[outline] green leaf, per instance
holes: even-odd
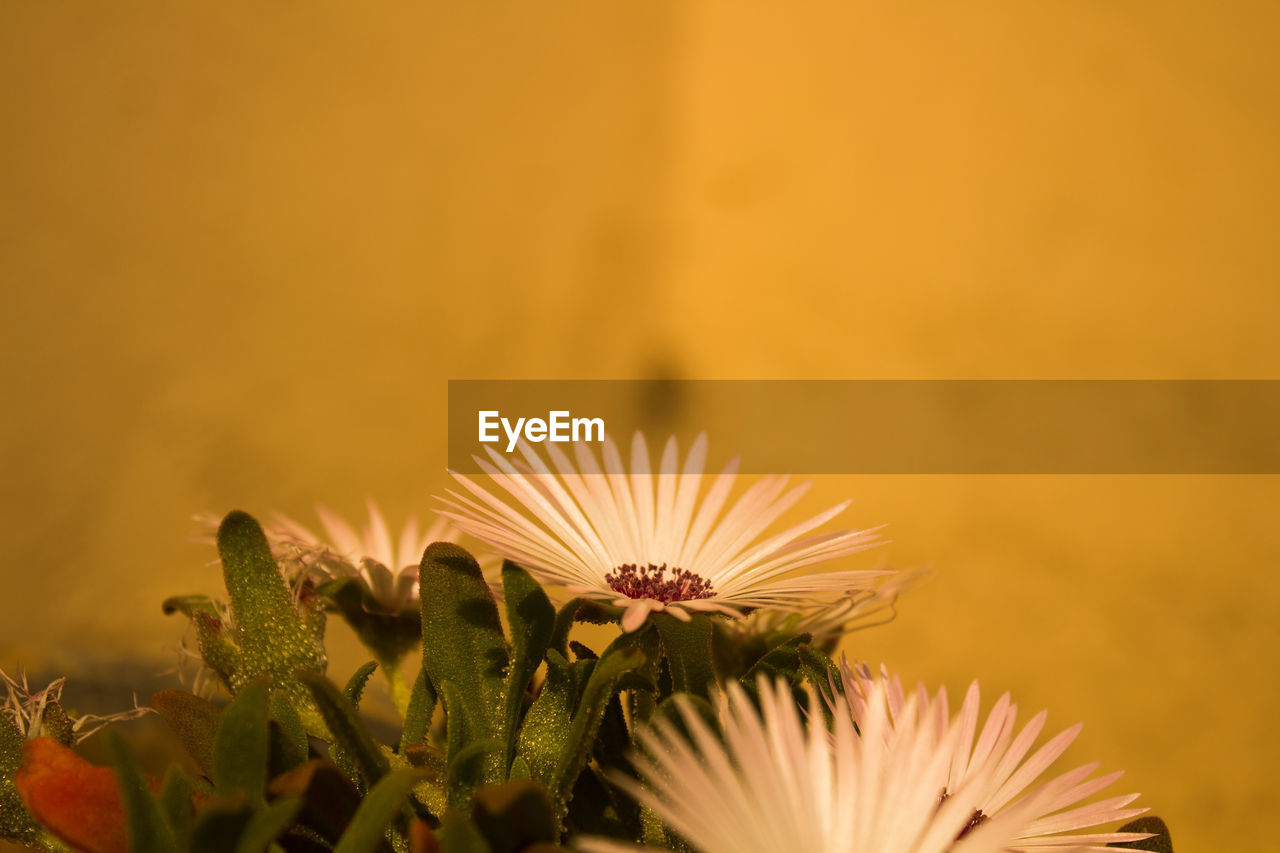
[[[528,685],[545,656],[552,634],[556,617],[555,611],[541,586],[523,569],[511,561],[505,561],[502,569],[503,591],[514,650],[507,678],[502,734],[505,739],[504,765],[509,763],[513,753],[518,732],[519,716]]]
[[[656,711],[656,718],[665,719],[674,725],[676,731],[689,740],[693,740],[685,720],[684,710],[691,710],[713,731],[719,731],[718,715],[712,705],[702,698],[685,694],[675,694],[660,702]]]
[[[176,838],[185,838],[190,830],[193,816],[192,788],[191,781],[180,766],[173,765],[166,774],[159,800],[162,811]]]
[[[523,762],[528,769],[530,776],[546,785],[553,779],[561,754],[567,746],[573,715],[578,705],[580,694],[579,680],[585,687],[585,678],[574,678],[573,668],[590,670],[595,665],[594,661],[570,663],[557,651],[549,650],[547,654],[547,674],[540,692],[526,716],[517,743],[517,762]]]
[[[1133,849],[1137,850],[1150,851],[1154,853],[1173,853],[1173,848],[1169,831],[1163,820],[1157,816],[1148,815],[1136,819],[1120,827],[1119,832],[1140,833],[1151,833],[1152,837],[1135,841],[1123,841],[1111,843],[1108,847]]]
[[[218,611],[213,601],[208,595],[198,594],[193,595],[175,596],[169,598],[162,602],[162,610],[165,615],[171,615],[177,612],[181,612],[189,618],[194,619],[197,613],[205,613],[218,617]]]
[[[486,782],[494,754],[502,747],[496,739],[482,739],[467,743],[459,749],[448,762],[446,784],[446,795],[449,808],[464,810],[471,804],[474,792]]]
[[[236,850],[240,840],[253,817],[255,811],[243,794],[218,799],[202,807],[192,832],[189,853],[225,853]]]
[[[10,779],[15,772],[22,766],[22,748],[26,738],[6,714],[0,712],[0,779]]]
[[[220,618],[212,614],[204,612],[196,612],[193,619],[197,632],[198,649],[203,662],[217,674],[228,690],[233,690],[238,684],[244,669],[243,656],[239,647],[226,636],[226,627]]]
[[[348,698],[352,705],[358,707],[369,678],[378,667],[377,661],[369,661],[356,670],[349,679],[343,690],[344,695]]]
[[[491,781],[499,774],[500,754],[504,744],[496,738],[487,737],[470,717],[467,705],[458,698],[458,692],[453,683],[446,681],[441,684],[441,694],[446,710],[452,706],[455,710],[446,714],[446,793],[449,806],[456,809],[469,808],[472,793],[476,787]]]
[[[469,820],[459,813],[449,813],[445,818],[443,824],[436,834],[439,844],[439,853],[492,853],[491,848],[478,828]]]
[[[532,773],[527,760],[523,757],[517,755],[512,762],[509,777],[510,781],[518,781],[532,779]]]
[[[360,774],[368,786],[373,787],[390,769],[389,762],[375,741],[349,699],[324,676],[309,672],[298,672],[297,677],[311,692],[317,706],[337,745],[353,759]]]
[[[116,733],[110,731],[103,733],[110,752],[127,824],[127,829],[132,853],[167,853],[176,849],[176,842],[172,829],[166,820],[160,806],[152,796],[134,759],[122,740]]]
[[[620,694],[615,692],[609,699],[593,749],[593,756],[600,766],[625,770],[631,769],[629,754],[633,746],[630,733],[626,721]],[[619,689],[623,686],[625,675],[619,681]]]
[[[610,645],[593,667],[572,720],[565,745],[547,788],[558,814],[562,814],[577,776],[586,764],[609,701],[618,682],[624,674],[642,666],[648,658],[639,647],[644,631],[621,636]]]
[[[288,695],[278,690],[273,690],[270,697],[270,775],[276,775],[297,766],[307,760],[309,749],[309,744],[303,722],[294,703]]]
[[[448,716],[459,712],[443,692],[443,683],[450,682],[454,685],[456,702],[461,703],[477,737],[501,736],[504,684],[509,658],[496,603],[476,561],[469,553],[455,545],[438,541],[426,549],[420,568],[423,640],[423,666],[432,684],[440,689]]]
[[[288,587],[272,556],[266,537],[258,523],[246,513],[233,510],[222,522],[217,533],[217,544],[223,567],[225,581],[235,615],[241,655],[241,671],[234,674],[231,685],[234,691],[251,679],[269,673],[276,677],[276,684],[294,697],[305,702],[305,693],[296,686],[292,673],[300,669],[323,672],[327,663],[321,639],[298,611]]]
[[[716,687],[716,677],[711,649],[712,624],[711,617],[705,614],[693,614],[687,623],[667,613],[653,613],[650,617],[661,638],[663,653],[669,663],[674,691],[693,694],[709,701]]]
[[[838,685],[841,681],[840,669],[826,653],[810,644],[803,644],[796,649],[800,663],[800,669],[802,676],[825,694],[829,695],[833,688],[833,684]]]
[[[182,690],[166,689],[152,694],[148,703],[166,722],[185,747],[204,775],[210,778],[214,777],[216,738],[222,710],[209,701]]]
[[[425,779],[427,774],[422,771],[410,768],[401,768],[389,773],[371,788],[361,803],[347,829],[334,849],[334,853],[372,853],[382,842],[386,828],[401,810],[414,786]]]
[[[841,684],[841,676],[838,667],[826,653],[810,644],[803,644],[796,648],[800,665],[800,675],[824,696],[831,696],[834,686]],[[833,710],[830,703],[823,701],[818,703],[825,720],[829,725],[833,719]],[[797,698],[807,704],[807,698],[802,693]]]
[[[269,684],[265,679],[246,683],[223,713],[217,734],[214,776],[215,790],[221,795],[228,795],[238,790],[245,792],[252,804],[259,804],[265,801],[266,778],[269,758],[269,731],[268,720]]]
[[[437,698],[425,669],[421,669],[415,682],[406,713],[399,751],[403,754],[410,745],[422,742],[428,734]]]
[[[568,812],[565,819],[566,831],[572,836],[578,834],[604,836],[616,838],[635,838],[642,833],[638,807],[630,797],[621,798],[630,809],[626,822],[620,814],[618,800],[593,766],[588,765],[575,782]]]
[[[41,729],[45,735],[53,738],[65,746],[69,747],[73,746],[75,741],[74,722],[63,708],[60,702],[54,700],[50,700],[45,703],[40,719]]]
[[[568,659],[568,647],[569,637],[579,605],[582,603],[583,599],[575,598],[570,600],[560,607],[556,614],[552,635],[548,642],[548,648],[556,651],[564,658]]]
[[[772,648],[761,656],[739,680],[740,685],[753,700],[758,700],[759,675],[766,675],[771,683],[781,678],[794,686],[802,680],[801,663],[799,648],[811,639],[809,634],[801,634],[793,637]]]
[[[0,713],[0,838],[10,838],[32,847],[43,849],[52,849],[41,841],[44,831],[25,809],[12,777],[22,764],[21,750],[25,740],[22,734],[4,713]]]
[[[279,800],[266,807],[256,811],[245,826],[234,849],[236,853],[261,853],[290,827],[303,804],[301,798],[289,798]]]
[[[622,611],[618,608],[588,599],[574,598],[567,602],[557,611],[552,636],[549,642],[549,648],[554,649],[567,659],[569,636],[574,623],[581,622],[592,624],[604,624],[617,621],[619,615]]]

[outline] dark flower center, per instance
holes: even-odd
[[[651,563],[646,566],[631,564],[621,565],[604,577],[614,591],[633,599],[648,598],[667,603],[709,598],[714,594],[711,582],[692,572],[679,568],[668,569],[666,564],[658,566]]]
[[[955,841],[960,841],[988,819],[988,816],[983,813],[981,809],[975,809],[956,837]],[[940,795],[939,806],[947,800],[951,795],[945,788]]]
[[[956,842],[962,839],[987,820],[987,816],[979,809],[975,809],[964,826],[957,835]]]

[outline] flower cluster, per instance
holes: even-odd
[[[905,691],[898,677],[834,655],[852,631],[892,618],[898,599],[925,574],[831,565],[878,543],[874,530],[827,528],[849,503],[801,513],[806,487],[775,476],[741,483],[734,463],[707,476],[708,441],[700,436],[683,456],[672,438],[655,461],[639,434],[626,462],[613,441],[541,455],[526,443],[516,458],[493,452],[477,461],[488,480],[456,473],[434,524],[424,529],[413,517],[396,536],[372,501],[362,531],[320,507],[321,536],[282,514],[265,527],[241,511],[206,525],[221,562],[225,593],[175,596],[164,607],[192,619],[201,668],[231,695],[224,708],[188,690],[161,690],[148,701],[189,752],[162,781],[146,779],[121,741],[112,738],[113,769],[91,765],[68,748],[107,719],[62,714],[59,681],[39,692],[4,676],[8,699],[0,715],[0,835],[40,849],[106,853],[214,850],[463,851],[467,853],[612,853],[653,848],[702,853],[978,853],[1170,848],[1167,830],[1128,794],[1098,797],[1121,777],[1090,763],[1062,771],[1052,769],[1081,730],[1077,724],[1039,743],[1047,718],[1043,711],[1020,726],[1017,705],[1005,694],[982,716],[976,681],[953,710],[945,689]],[[338,686],[327,677],[327,614],[344,619],[373,658]],[[374,670],[384,674],[399,726],[371,726],[361,705]],[[486,569],[457,541],[465,536],[504,562]]]

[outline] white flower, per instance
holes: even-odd
[[[513,506],[464,475],[452,474],[469,495],[452,490],[444,514],[469,534],[526,567],[547,582],[565,585],[571,593],[623,607],[622,628],[635,631],[651,612],[666,611],[686,621],[691,612],[714,611],[735,615],[755,608],[793,610],[863,587],[883,572],[851,571],[798,574],[798,569],[865,549],[874,543],[869,531],[845,530],[811,533],[845,509],[847,501],[761,541],[763,533],[804,495],[808,484],[788,489],[786,477],[766,477],[753,484],[722,514],[736,479],[736,459],[713,479],[700,499],[707,448],[706,435],[698,437],[681,467],[675,438],[668,440],[655,475],[643,435],[635,434],[628,474],[615,444],[607,437],[603,444],[603,466],[586,444],[575,444],[576,467],[554,444],[547,447],[555,472],[526,444],[520,445],[525,464],[520,468],[489,447],[490,462],[477,458],[478,465],[516,502]]]
[[[1084,800],[1114,783],[1123,773],[1115,772],[1090,779],[1100,764],[1096,762],[1077,767],[1042,784],[1029,795],[1023,795],[1062,754],[1081,731],[1081,723],[1061,732],[1027,757],[1045,724],[1046,712],[1040,712],[1015,735],[1017,708],[1007,693],[998,699],[978,735],[979,689],[976,681],[969,687],[959,713],[951,718],[945,688],[940,688],[931,700],[922,684],[913,697],[905,698],[900,681],[883,670],[876,679],[865,666],[853,667],[842,660],[843,687],[856,723],[879,715],[870,697],[887,696],[893,727],[913,729],[922,726],[936,726],[939,739],[949,739],[955,745],[942,786],[943,804],[961,803],[970,815],[968,825],[975,828],[1019,808],[1022,816],[1008,824],[1013,832],[1007,848],[1011,851],[1107,850],[1110,843],[1140,840],[1149,836],[1143,833],[1107,832],[1068,834],[1134,818],[1149,809],[1128,807],[1140,794],[1128,794],[1079,805]]]
[[[394,538],[377,504],[371,499],[367,502],[369,521],[359,532],[337,514],[319,504],[315,509],[328,538],[322,538],[287,516],[277,513],[267,533],[274,549],[293,550],[292,557],[304,562],[313,578],[355,577],[363,581],[385,612],[392,613],[414,608],[418,597],[419,568],[424,550],[431,542],[457,539],[457,532],[444,518],[438,518],[425,530],[421,530],[418,517],[410,515],[398,537]]]
[[[995,853],[1007,838],[1004,821],[990,821],[959,839],[969,820],[969,809],[952,801],[938,802],[956,738],[941,737],[937,725],[892,725],[883,692],[873,687],[865,697],[863,720],[857,730],[841,698],[836,697],[833,728],[828,729],[817,715],[804,722],[790,687],[783,681],[774,684],[760,677],[760,713],[737,683],[729,685],[722,709],[723,742],[682,698],[681,715],[693,739],[687,740],[666,720],[639,736],[646,750],[634,758],[644,786],[621,774],[614,781],[656,812],[663,822],[702,853],[944,853]],[[576,842],[579,849],[595,853],[635,849],[611,840],[584,837]],[[810,707],[821,701],[810,691]]]
[[[395,538],[377,505],[371,498],[367,502],[369,521],[359,532],[338,514],[320,504],[315,507],[325,535],[319,536],[290,517],[277,513],[263,529],[275,558],[296,592],[303,580],[319,584],[336,578],[351,577],[360,580],[384,612],[392,614],[417,608],[419,567],[425,548],[434,541],[456,541],[459,532],[445,519],[439,517],[423,531],[416,516],[410,516]],[[219,517],[209,514],[196,516],[204,531],[204,539],[212,542],[220,521]]]

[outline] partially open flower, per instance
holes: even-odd
[[[997,853],[1009,837],[1008,820],[994,821],[965,834],[969,811],[957,803],[937,800],[957,738],[930,724],[893,726],[882,689],[874,687],[865,697],[863,718],[858,729],[838,696],[833,728],[828,729],[817,714],[806,721],[797,707],[790,685],[759,678],[759,710],[741,687],[731,682],[721,710],[722,737],[713,732],[685,698],[677,699],[688,737],[664,719],[640,738],[646,750],[633,759],[644,784],[620,773],[613,780],[650,808],[698,853],[931,853]],[[605,839],[579,838],[577,848],[592,853],[612,853],[636,848]],[[811,708],[819,700],[810,692]]]
[[[306,526],[283,514],[275,514],[271,523],[263,527],[275,559],[295,591],[303,581],[318,586],[335,579],[350,578],[359,581],[369,599],[381,613],[393,614],[416,610],[418,606],[418,571],[423,552],[430,543],[437,541],[456,541],[459,533],[446,519],[438,518],[424,530],[416,516],[410,516],[397,536],[393,535],[380,509],[373,500],[367,500],[369,520],[359,531],[338,514],[324,506],[317,505],[316,511],[325,535],[318,535]],[[202,515],[197,518],[211,543],[221,518],[213,515]]]
[[[1082,725],[1069,727],[1032,753],[1031,748],[1044,726],[1047,714],[1039,712],[1015,735],[1017,707],[1006,693],[997,700],[979,734],[979,689],[976,681],[970,686],[959,713],[951,717],[945,687],[930,697],[922,684],[912,696],[905,696],[900,681],[883,670],[877,678],[863,665],[855,667],[842,660],[843,690],[855,722],[861,727],[879,716],[880,697],[888,698],[889,720],[894,729],[936,726],[939,738],[951,744],[939,798],[940,805],[962,804],[969,816],[961,837],[992,820],[1016,810],[1022,815],[1010,823],[1009,851],[1045,851],[1093,850],[1149,837],[1145,833],[1088,831],[1105,824],[1128,820],[1148,810],[1128,807],[1140,795],[1129,794],[1078,805],[1121,778],[1121,771],[1090,779],[1099,763],[1083,764],[1031,789],[1078,735]]]
[[[335,578],[350,577],[359,579],[385,613],[395,613],[416,608],[418,597],[418,571],[423,552],[431,542],[455,539],[457,534],[445,520],[437,519],[423,531],[416,516],[410,516],[398,536],[394,538],[377,504],[370,499],[367,503],[369,518],[367,524],[358,531],[337,514],[323,506],[317,506],[316,511],[326,535],[322,538],[289,517],[278,514],[266,531],[274,553],[283,565],[320,583]]]
[[[490,461],[476,459],[480,466],[514,501],[514,506],[463,474],[452,474],[468,494],[452,491],[442,514],[501,554],[521,563],[545,582],[564,585],[573,593],[623,608],[622,627],[629,632],[641,626],[651,612],[665,611],[685,621],[695,612],[717,612],[738,616],[753,609],[777,609],[791,612],[865,588],[883,572],[862,571],[804,572],[809,567],[874,545],[872,533],[853,529],[812,533],[845,509],[847,501],[764,539],[765,531],[800,499],[808,485],[788,489],[786,477],[766,477],[754,483],[732,505],[727,502],[736,480],[736,460],[711,480],[705,494],[700,495],[707,452],[706,436],[699,436],[681,465],[675,439],[668,440],[656,472],[651,470],[648,446],[639,432],[633,440],[629,474],[613,441],[604,440],[603,466],[586,444],[575,444],[576,465],[552,444],[547,447],[555,472],[526,444],[521,445],[525,465],[519,467],[489,448]]]

